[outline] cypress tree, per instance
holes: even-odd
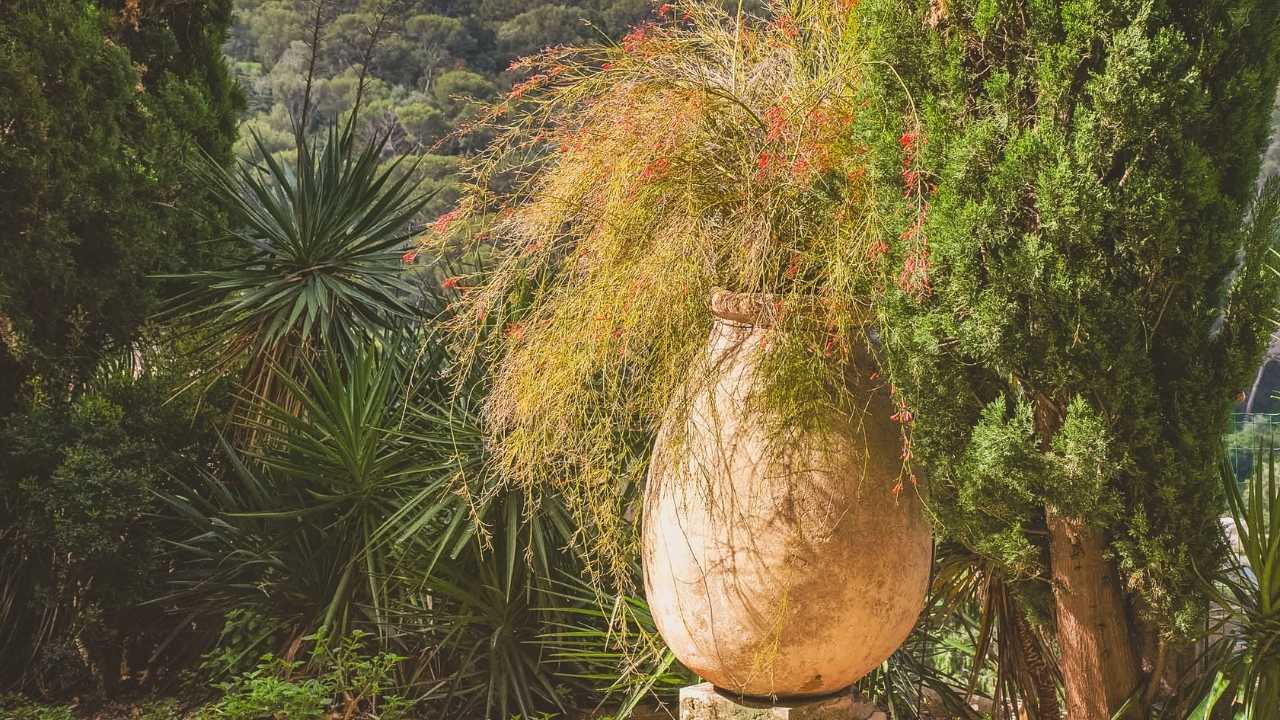
[[[221,211],[189,171],[189,162],[204,154],[229,162],[242,96],[228,75],[220,47],[231,17],[231,1],[143,2],[136,0],[8,0],[0,4],[0,416],[13,410],[22,385],[37,376],[58,387],[76,385],[95,367],[105,348],[128,343],[167,290],[147,275],[189,269],[210,253],[209,241],[217,234],[206,220]]]
[[[1152,693],[1138,691],[1203,623],[1206,606],[1197,577],[1221,558],[1220,434],[1227,428],[1232,399],[1262,350],[1277,289],[1266,259],[1276,238],[1274,192],[1255,203],[1255,186],[1276,82],[1279,4],[1271,0],[862,0],[860,11],[876,78],[867,93],[867,136],[888,216],[894,284],[884,305],[881,332],[888,374],[915,417],[908,455],[928,472],[934,507],[944,534],[996,563],[1019,586],[1033,611],[1039,587],[1041,619],[1057,629],[1069,718],[1107,718],[1131,696],[1146,706]]]

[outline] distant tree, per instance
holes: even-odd
[[[218,213],[204,190],[189,175],[186,162],[204,153],[220,161],[228,160],[241,100],[224,65],[220,48],[230,16],[230,0],[153,4],[79,0],[15,0],[0,4],[0,282],[0,415],[12,410],[21,384],[34,375],[46,376],[51,388],[72,386],[96,365],[101,352],[112,344],[128,343],[164,289],[147,279],[151,273],[186,269],[206,250],[202,242],[212,236],[204,218]]]
[[[530,9],[497,25],[496,35],[500,52],[507,57],[512,58],[534,54],[550,46],[577,44],[589,39],[594,34],[584,21],[589,19],[598,21],[594,14],[581,7],[560,5],[544,5]]]
[[[419,96],[397,107],[395,112],[399,123],[411,140],[424,147],[429,146],[449,132],[451,128],[449,116],[427,97]]]
[[[359,64],[363,58],[371,26],[376,21],[371,12],[350,12],[340,14],[331,21],[325,23],[321,36],[324,43],[324,51],[322,55],[325,61],[325,72],[337,74]]]
[[[649,0],[235,0],[235,24],[226,48],[238,75],[251,91],[251,114],[246,120],[247,128],[261,135],[265,149],[291,158],[293,125],[301,113],[313,51],[309,29],[319,8],[323,22],[315,51],[314,102],[308,109],[308,135],[343,119],[352,106],[362,73],[366,74],[365,97],[356,134],[363,139],[386,136],[385,159],[400,154],[468,155],[487,142],[483,134],[460,137],[453,133],[477,116],[478,104],[493,100],[515,80],[507,70],[514,59],[552,45],[602,41],[623,36],[630,27],[653,16],[658,6]],[[365,72],[364,57],[370,34],[381,12],[388,11]],[[427,205],[428,212],[445,212],[454,192],[444,190]],[[258,145],[245,135],[236,149],[241,156],[251,155]],[[429,177],[429,184],[456,188],[461,178]],[[742,7],[748,12],[760,12],[762,0],[747,0]],[[739,0],[723,0],[735,9]]]
[[[253,6],[244,5],[244,0],[240,0],[239,16],[245,20],[244,35],[252,39],[257,61],[270,65],[274,64],[293,42],[301,38],[306,21],[303,15],[294,7],[294,3],[280,0],[266,0],[259,5]]]

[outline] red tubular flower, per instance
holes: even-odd
[[[444,233],[454,221],[460,216],[461,211],[456,208],[438,217],[434,222],[432,226],[433,231],[437,233]]]
[[[787,279],[793,279],[797,276],[799,268],[799,255],[796,253],[792,253],[790,257],[789,264],[784,274]]]
[[[518,99],[531,90],[551,79],[551,75],[545,73],[541,73],[532,76],[513,87],[508,96],[509,99]]]
[[[795,23],[794,18],[789,15],[782,15],[774,21],[774,26],[788,38],[793,39],[798,36],[799,31]]]
[[[622,44],[625,52],[632,53],[640,49],[648,38],[648,34],[653,25],[652,23],[643,23],[632,28],[623,39]]]
[[[415,249],[410,249],[402,254],[401,259],[404,264],[413,264],[418,256],[419,252]]]
[[[766,174],[771,163],[771,155],[766,151],[762,151],[757,158],[756,164],[757,168],[757,180],[762,179]]]
[[[919,296],[927,295],[932,291],[929,276],[929,263],[927,250],[919,250],[907,256],[904,262],[904,267],[897,280],[898,286],[905,292]]]
[[[659,178],[665,174],[669,168],[670,162],[668,158],[658,158],[648,164],[641,172],[641,179],[647,181]]]
[[[781,107],[777,105],[773,105],[765,111],[765,119],[767,126],[766,141],[772,142],[778,139],[782,134],[786,124],[786,117]]]
[[[673,9],[672,4],[668,3],[663,3],[658,9],[657,13],[658,17],[665,17],[671,13]]]
[[[442,282],[442,288],[448,290],[456,289],[459,286],[460,278],[455,276],[446,278]]]

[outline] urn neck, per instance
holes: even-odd
[[[773,326],[778,310],[778,300],[775,295],[767,293],[747,293],[718,289],[713,292],[710,299],[710,310],[715,319],[739,325],[747,325],[757,328],[768,328]]]

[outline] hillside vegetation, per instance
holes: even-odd
[[[495,100],[511,86],[510,63],[549,46],[607,40],[620,37],[631,26],[652,16],[655,6],[645,0],[322,0],[236,0],[234,20],[226,50],[235,74],[250,100],[240,147],[246,152],[251,145],[251,132],[260,134],[271,151],[291,151],[293,123],[302,113],[312,55],[311,38],[318,40],[308,124],[310,132],[339,119],[355,105],[361,71],[367,64],[368,78],[360,112],[364,133],[388,133],[387,155],[421,157],[420,169],[429,177],[427,189],[441,190],[427,211],[441,213],[456,199],[459,157],[477,149],[486,138],[481,134],[460,138],[450,134],[476,116],[478,105]],[[368,51],[372,34],[378,34],[372,52]],[[321,28],[317,36],[312,32],[318,16]]]

